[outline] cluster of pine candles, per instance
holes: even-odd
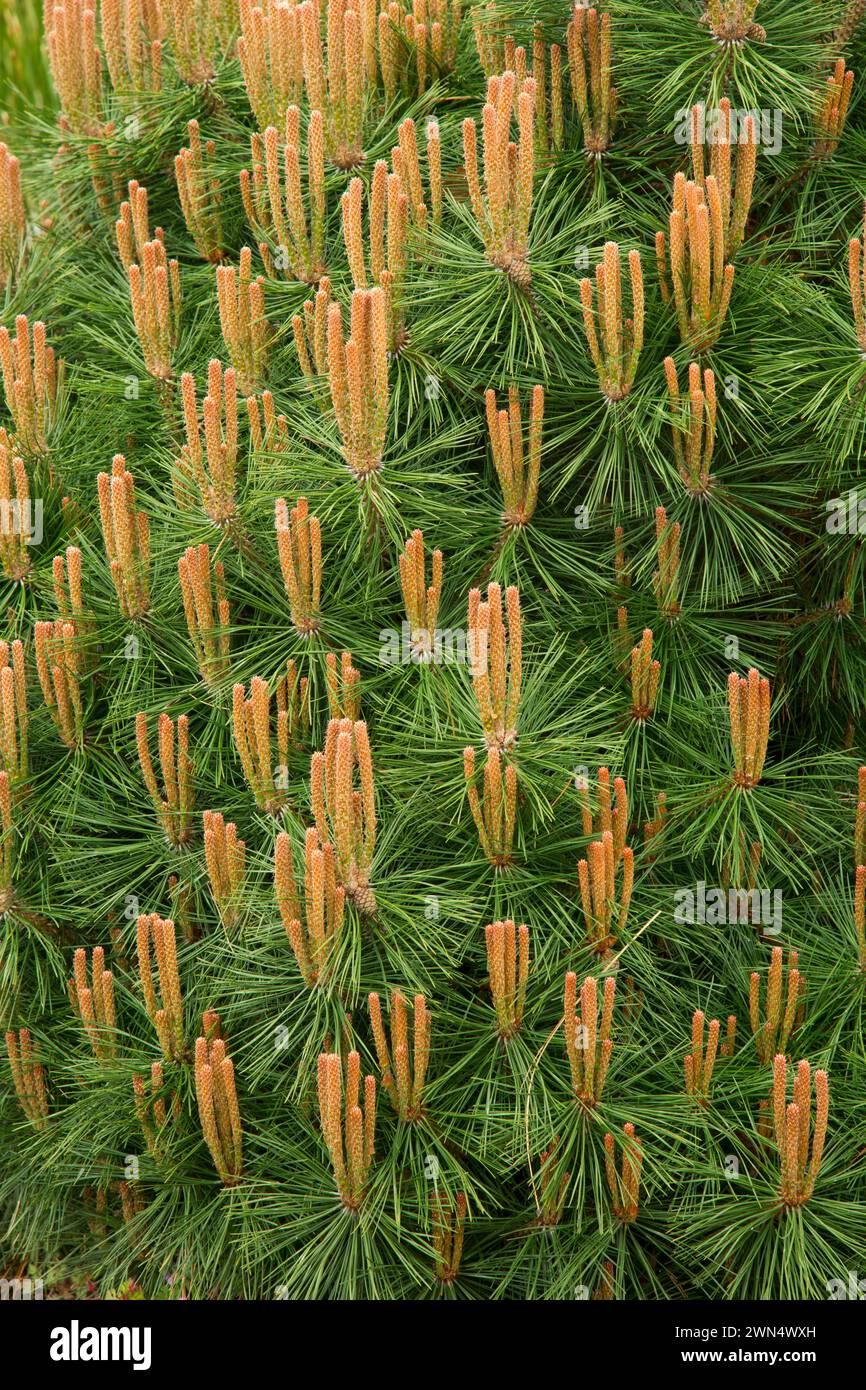
[[[677,19],[703,57],[700,92],[685,92],[686,138],[658,155],[668,205],[634,237],[616,185],[642,119],[627,3],[546,10],[440,0],[46,0],[44,41],[57,116],[0,144],[0,562],[8,630],[0,645],[0,1010],[8,1058],[1,1124],[16,1155],[0,1188],[4,1268],[41,1259],[155,1289],[170,1275],[195,1295],[558,1297],[732,1297],[820,1290],[833,1240],[798,1272],[758,1274],[760,1242],[810,1241],[830,1202],[864,1198],[861,1009],[866,978],[866,767],[834,634],[798,689],[777,620],[787,579],[771,571],[773,495],[750,510],[731,483],[743,434],[740,358],[767,215],[839,159],[857,110],[844,48],[859,41],[860,3],[815,30],[806,150],[778,191],[762,150],[761,112],[744,109],[736,68],[773,36],[749,4],[720,2]],[[832,321],[850,375],[866,360],[866,237],[854,202],[829,277],[849,279]],[[791,629],[863,615],[859,554],[853,542],[839,576],[817,583]],[[719,883],[732,907],[722,925],[674,916],[675,892],[692,884]],[[835,706],[822,754],[800,769],[812,700]],[[763,893],[781,887],[792,920],[766,921]],[[43,1164],[56,1156],[48,1206],[35,1199]],[[635,487],[627,456],[647,453],[646,478]]]

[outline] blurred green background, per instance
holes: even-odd
[[[42,43],[42,25],[43,5],[51,0],[0,0],[0,120],[5,124],[14,124],[17,115],[27,109],[52,108],[55,104]]]

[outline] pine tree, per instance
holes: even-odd
[[[866,963],[866,587],[859,461],[866,446],[866,267],[862,141],[863,4],[714,0],[707,6],[381,0],[193,0],[0,5],[0,876],[0,1266],[31,1264],[107,1296],[126,1284],[198,1297],[573,1299],[823,1299],[828,1280],[866,1261],[866,1174],[862,1137]]]

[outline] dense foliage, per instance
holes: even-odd
[[[609,19],[552,0],[470,7],[363,3],[252,4],[64,0],[44,7],[2,4],[0,196],[0,566],[5,640],[0,653],[0,1012],[11,1063],[2,1058],[0,1200],[4,1273],[175,1297],[820,1298],[866,1261],[866,1060],[864,1044],[866,841],[864,571],[857,493],[865,423],[863,7],[798,0],[608,0]]]

